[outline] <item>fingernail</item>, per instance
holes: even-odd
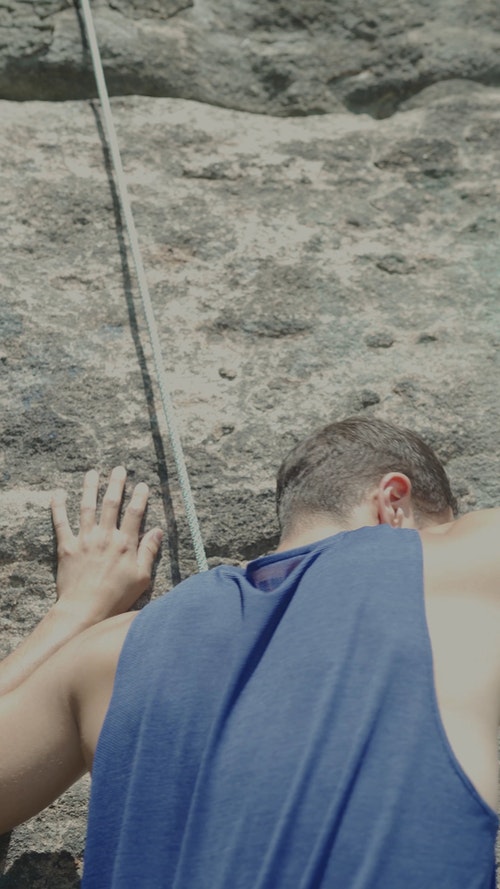
[[[161,529],[157,529],[154,534],[155,539],[158,544],[162,542],[163,536],[163,532]]]

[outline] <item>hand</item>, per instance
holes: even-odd
[[[100,523],[96,524],[96,512],[99,476],[95,469],[87,472],[84,481],[80,513],[80,529],[77,537],[72,533],[67,516],[65,491],[58,491],[52,499],[51,508],[57,543],[58,566],[57,575],[57,599],[77,618],[93,624],[108,617],[128,610],[150,583],[153,564],[160,547],[162,532],[158,527],[150,531],[139,541],[139,533],[147,502],[149,491],[145,483],[137,484],[123,516],[122,527],[118,528],[119,513],[126,479],[126,469],[117,466],[112,472],[102,505]]]

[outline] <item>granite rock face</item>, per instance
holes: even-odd
[[[209,562],[243,561],[272,548],[277,540],[273,493],[275,470],[288,449],[311,429],[347,415],[370,414],[411,426],[427,438],[445,462],[463,510],[499,504],[499,284],[500,88],[486,84],[495,82],[492,58],[496,38],[492,4],[456,5],[402,5],[396,17],[387,5],[373,13],[376,28],[345,4],[344,26],[326,16],[327,2],[203,4],[130,0],[95,5],[114,92],[151,91],[138,69],[155,70],[153,46],[176,45],[170,82],[178,84],[176,60],[185,67],[186,87],[174,94],[281,116],[251,114],[177,98],[118,96],[112,104],[167,369]],[[0,428],[0,655],[4,655],[34,626],[52,600],[54,563],[48,501],[54,487],[70,490],[74,522],[83,471],[95,465],[104,477],[115,464],[125,462],[131,483],[143,478],[152,488],[148,523],[159,523],[168,531],[155,583],[155,596],[193,571],[195,564],[161,411],[147,334],[112,180],[97,105],[83,97],[91,93],[90,77],[85,80],[74,9],[67,2],[13,3],[2,10],[2,94],[11,99],[81,97],[68,102],[0,101],[0,384],[4,408]],[[84,781],[2,843],[0,887],[77,887],[83,847],[88,783]],[[351,73],[336,81],[324,103],[312,95],[286,105],[287,86],[265,94],[259,65],[248,80],[251,52],[275,61],[288,52],[294,81],[325,95],[318,72],[325,45],[339,46],[355,68],[358,48],[384,55],[383,68],[370,74],[381,88],[390,70],[400,92],[384,105],[353,103]],[[414,69],[397,52],[416,35],[433,37],[422,59],[448,59],[445,81],[407,90]],[[203,44],[220,81],[191,74],[186,61],[204,27],[209,39]],[[238,80],[230,54],[248,38]],[[167,74],[158,66],[158,92],[167,91]],[[332,110],[328,114],[283,118],[283,114]],[[452,67],[473,57],[476,69]],[[196,81],[207,93],[188,92]]]
[[[407,99],[434,83],[457,78],[476,81],[486,85],[500,85],[500,25],[496,3],[486,0],[471,4],[468,0],[420,0],[365,3],[354,0],[235,0],[96,0],[92,3],[110,89],[114,94],[140,94],[186,98],[237,109],[281,115],[302,115],[347,109],[381,118],[389,116]],[[0,99],[70,99],[95,95],[88,55],[82,48],[82,33],[72,0],[10,0],[0,11]]]

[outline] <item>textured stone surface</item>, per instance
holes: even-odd
[[[499,279],[500,90],[471,80],[496,81],[493,53],[499,37],[492,4],[399,4],[397,17],[384,5],[369,22],[353,4],[336,4],[336,18],[325,17],[326,3],[199,3],[180,12],[181,1],[96,3],[98,25],[115,91],[156,91],[281,114],[334,109],[334,114],[288,119],[241,113],[177,99],[126,97],[113,100],[117,129],[209,562],[247,559],[275,545],[273,476],[282,455],[309,429],[344,415],[366,411],[413,427],[427,437],[445,461],[463,509],[499,505],[498,407]],[[35,624],[53,597],[53,553],[48,492],[61,484],[77,495],[85,468],[96,466],[105,474],[119,461],[153,487],[149,521],[161,523],[168,531],[154,589],[164,591],[195,568],[168,443],[162,445],[160,412],[149,347],[103,147],[98,115],[90,101],[14,103],[0,101],[0,389],[4,408],[0,428],[0,655],[6,654]],[[65,0],[23,3],[12,0],[0,9],[0,84],[4,97],[86,95],[92,82],[84,76],[74,11]],[[83,847],[87,781],[1,844],[0,887],[76,888]],[[404,62],[403,47],[426,45],[422,59]],[[345,60],[362,72],[333,75]],[[371,115],[350,115],[344,106],[369,110]],[[379,66],[355,59],[361,50]],[[327,58],[332,83],[325,92]]]
[[[498,295],[499,90],[459,83],[447,91],[432,88],[409,110],[383,121],[345,114],[290,120],[270,119],[177,100],[132,98],[113,100],[117,127],[203,533],[211,561],[248,558],[274,545],[273,472],[286,450],[310,428],[347,414],[366,411],[412,426],[430,439],[446,463],[464,509],[498,504],[498,349],[500,334]],[[195,567],[168,449],[166,459],[158,435],[158,403],[142,316],[138,310],[94,111],[89,103],[1,103],[1,372],[3,401],[1,522],[1,636],[4,653],[33,626],[50,601],[53,565],[48,492],[59,484],[77,492],[84,469],[96,465],[104,474],[119,460],[153,487],[150,521],[159,521],[170,530],[155,589],[164,590]],[[4,885],[72,887],[83,844],[86,788],[83,784],[12,837]]]
[[[394,0],[367,4],[352,0],[234,0],[94,0],[92,5],[110,87],[115,94],[134,93],[188,98],[236,109],[285,115],[299,115],[339,110],[342,106],[379,117],[389,116],[406,99],[434,83],[453,78],[470,79],[489,85],[500,85],[500,27],[497,6],[492,0],[454,0]],[[72,0],[11,0],[0,7],[0,98],[19,99],[80,98],[95,94],[86,53],[82,52],[81,32]]]

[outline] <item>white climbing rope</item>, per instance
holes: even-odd
[[[80,0],[81,9],[90,50],[98,94],[100,99],[108,142],[115,172],[117,189],[128,234],[129,242],[136,271],[139,289],[149,334],[165,418],[169,433],[187,518],[199,571],[207,570],[208,566],[185,462],[184,455],[177,427],[174,408],[168,389],[157,325],[143,263],[120,154],[113,118],[91,11],[88,0]]]

